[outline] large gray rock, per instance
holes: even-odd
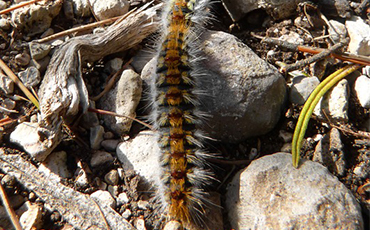
[[[139,75],[132,70],[128,69],[123,72],[116,86],[110,91],[101,98],[98,102],[98,107],[102,109],[110,111],[123,115],[131,117],[135,117],[136,115],[135,111],[138,104],[141,98],[142,88],[142,83]],[[132,119],[124,117],[106,116],[102,117],[106,126],[120,136],[121,134],[130,130],[132,123]]]
[[[237,229],[310,229],[363,229],[363,222],[361,214],[361,209],[355,198],[347,188],[323,166],[317,163],[307,160],[303,160],[298,170],[292,166],[292,158],[291,154],[285,153],[278,153],[260,158],[254,161],[245,169],[236,174],[229,187],[226,198],[226,203],[229,217],[232,228]]]
[[[275,125],[279,119],[286,97],[286,85],[285,81],[276,68],[259,58],[249,47],[242,43],[235,36],[222,32],[216,32],[210,31],[205,33],[201,39],[204,40],[202,47],[205,55],[202,68],[202,71],[207,71],[206,76],[199,80],[200,91],[204,92],[200,95],[201,106],[200,110],[209,115],[206,119],[205,124],[202,129],[209,137],[226,142],[239,142],[249,137],[261,135],[270,131]],[[153,58],[143,69],[141,76],[142,79],[149,84],[150,78],[154,77],[156,61]]]
[[[207,118],[204,130],[207,134],[213,138],[227,142],[238,142],[252,136],[256,136],[264,134],[270,131],[275,125],[279,119],[286,96],[286,84],[284,79],[280,74],[277,69],[260,58],[247,46],[241,42],[234,36],[223,32],[208,32],[203,35],[204,40],[203,45],[206,59],[205,64],[205,68],[211,71],[204,84],[202,86],[207,95],[202,100],[203,106],[202,110],[212,116]]]

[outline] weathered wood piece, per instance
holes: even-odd
[[[92,62],[110,54],[118,52],[132,48],[158,29],[159,21],[156,12],[161,6],[161,4],[155,6],[147,9],[148,4],[137,10],[129,13],[121,19],[117,20],[114,24],[108,27],[103,33],[91,34],[75,37],[67,41],[58,48],[53,55],[39,90],[38,94],[40,101],[40,114],[38,123],[38,127],[35,132],[39,137],[36,143],[28,144],[33,150],[36,149],[36,154],[49,154],[61,141],[61,132],[62,118],[67,124],[82,109],[82,113],[86,112],[89,106],[89,99],[87,90],[82,77],[81,67],[86,62]],[[21,146],[28,152],[31,151],[25,146]]]
[[[0,148],[0,169],[5,173],[15,177],[17,181],[29,190],[33,192],[41,199],[53,209],[58,211],[68,223],[72,225],[76,229],[126,229],[124,230],[136,229],[113,209],[105,205],[93,200],[90,196],[76,191],[66,186],[47,177],[43,174],[39,172],[37,168],[18,155],[5,155],[4,150]]]

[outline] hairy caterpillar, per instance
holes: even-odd
[[[198,109],[200,92],[199,87],[201,80],[205,75],[200,66],[201,58],[199,47],[199,39],[203,25],[208,17],[206,8],[210,0],[171,0],[166,3],[166,7],[163,14],[163,34],[157,58],[156,72],[151,86],[152,102],[153,106],[151,118],[155,128],[158,132],[158,142],[160,149],[161,178],[158,187],[158,199],[161,204],[162,211],[166,212],[169,218],[177,220],[185,227],[201,226],[204,209],[205,198],[207,194],[203,189],[204,185],[208,183],[212,177],[208,171],[204,169],[204,159],[207,155],[202,150],[203,136],[199,130],[203,115]]]

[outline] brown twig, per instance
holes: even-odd
[[[0,195],[3,206],[5,206],[6,211],[10,218],[12,223],[16,230],[22,230],[22,228],[16,215],[14,211],[9,202],[8,198],[4,189],[0,181]]]
[[[122,117],[130,119],[139,123],[152,130],[154,130],[153,126],[150,125],[144,122],[132,117],[124,115],[118,114],[114,112],[98,109],[90,108],[89,108],[88,109],[89,112],[93,112],[97,113],[102,114],[113,116]]]
[[[12,7],[10,7],[1,11],[0,10],[0,15],[11,12],[12,11],[19,8],[35,3],[39,1],[43,1],[41,0],[30,0],[32,1],[24,2],[23,2]]]
[[[99,99],[112,88],[116,80],[127,66],[132,62],[132,59],[130,59],[124,66],[110,78],[108,82],[103,91],[96,96],[91,98],[91,100],[95,101]]]
[[[313,56],[296,62],[297,63],[287,65],[283,67],[281,67],[280,72],[282,72],[284,73],[303,68],[303,67],[315,62],[319,60],[321,60],[329,56],[334,52],[339,49],[348,44],[348,40],[342,40],[344,41],[338,43],[331,47],[327,49],[322,49],[321,52],[319,52]],[[298,51],[302,51],[301,46],[298,46]]]
[[[49,36],[41,39],[35,40],[35,42],[41,43],[50,41],[56,39],[60,37],[66,36],[70,34],[75,32],[79,32],[93,29],[94,28],[99,26],[104,25],[110,24],[118,20],[118,19],[122,20],[126,18],[136,10],[136,8],[134,8],[123,16],[119,16],[107,19],[78,27],[69,29],[55,34]]]
[[[365,56],[357,55],[341,52],[336,51],[348,43],[348,39],[343,39],[342,41],[327,49],[304,46],[279,40],[275,38],[267,38],[252,34],[253,36],[260,39],[264,42],[269,44],[276,45],[283,49],[294,51],[299,51],[314,54],[315,56],[297,62],[297,63],[283,67],[280,71],[287,72],[301,68],[301,67],[321,59],[325,57],[330,56],[338,59],[344,61],[346,61],[362,65],[370,65],[370,58]]]

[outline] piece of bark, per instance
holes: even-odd
[[[83,194],[50,179],[46,176],[38,171],[36,167],[31,164],[18,155],[5,155],[4,150],[0,148],[0,168],[3,172],[16,178],[19,183],[29,190],[33,192],[42,200],[52,208],[60,213],[66,221],[76,229],[131,229],[136,229],[114,210],[98,201],[94,201],[89,195]]]
[[[159,20],[156,14],[157,10],[161,7],[161,4],[155,6],[147,9],[148,4],[133,12],[123,20],[119,19],[102,33],[90,34],[72,38],[63,44],[53,55],[45,75],[38,92],[38,96],[40,100],[40,114],[38,124],[37,134],[40,137],[34,145],[41,145],[39,149],[51,152],[61,141],[60,135],[61,131],[62,119],[67,123],[72,120],[77,113],[82,109],[82,113],[86,112],[89,106],[89,100],[87,90],[83,80],[81,66],[86,62],[92,62],[98,60],[107,55],[129,49],[136,45],[159,28]],[[43,152],[38,153],[36,154],[43,154]],[[22,146],[26,151],[26,147]]]

